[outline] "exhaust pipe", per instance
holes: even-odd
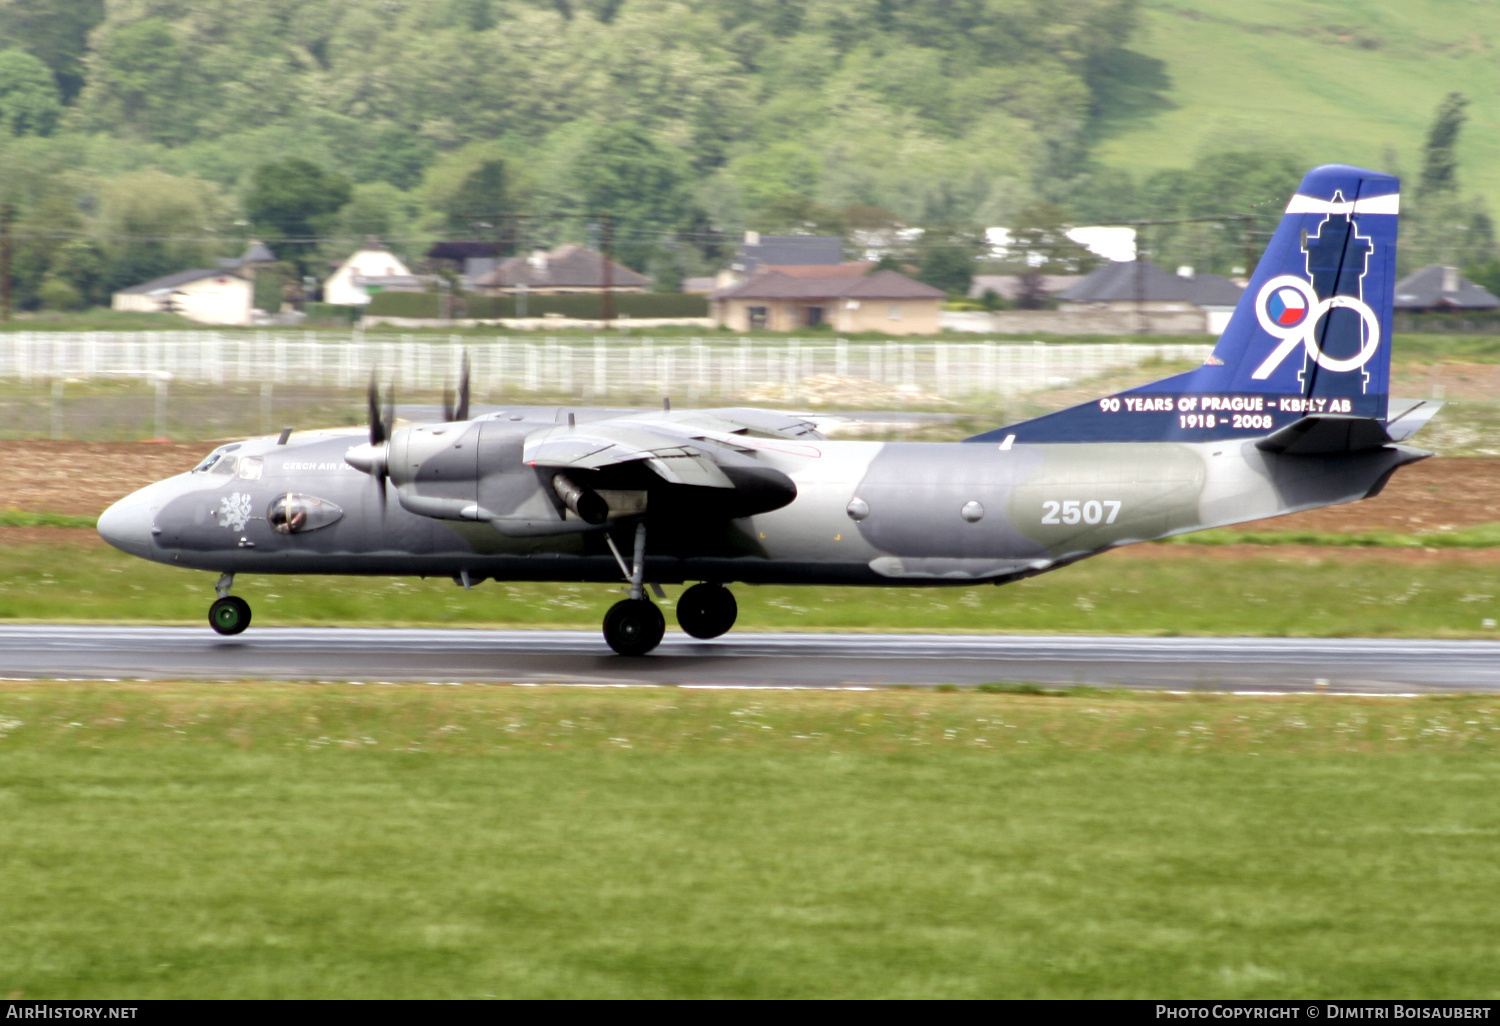
[[[564,474],[556,474],[552,482],[554,490],[564,505],[586,523],[593,525],[603,524],[608,519],[609,509],[608,505],[597,493],[578,485]]]

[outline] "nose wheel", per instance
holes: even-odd
[[[245,600],[236,596],[228,596],[217,599],[210,607],[208,615],[209,623],[216,632],[222,635],[235,635],[244,631],[251,622],[251,608]]]
[[[681,595],[676,608],[677,619],[683,630],[693,637],[706,640],[723,635],[732,627],[737,617],[737,603],[731,591],[718,583],[700,583],[689,588]]]
[[[251,619],[251,608],[244,599],[229,594],[234,578],[234,574],[224,573],[216,584],[217,600],[210,606],[208,617],[211,627],[220,635],[235,635],[242,632],[249,626]]]

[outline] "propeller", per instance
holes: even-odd
[[[470,360],[466,350],[462,359],[456,405],[452,390],[445,390],[443,404],[445,422],[464,421],[469,420],[470,398]]]
[[[380,407],[378,384],[373,372],[367,390],[367,399],[370,445],[377,447],[388,441],[390,421],[393,415],[393,394],[388,400],[384,415]]]
[[[376,377],[372,374],[367,393],[367,409],[369,425],[369,444],[350,450],[345,457],[347,463],[373,476],[378,484],[381,510],[383,515],[387,501],[386,486],[388,475],[388,445],[395,418],[394,385],[389,389],[383,407],[381,403]]]

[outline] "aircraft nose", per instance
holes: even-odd
[[[153,526],[153,514],[149,502],[141,493],[137,492],[111,505],[97,520],[97,530],[101,537],[111,545],[130,554],[147,558],[154,545]]]

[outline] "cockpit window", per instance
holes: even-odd
[[[227,454],[239,448],[239,443],[218,447],[212,452],[197,466],[193,469],[192,473],[206,473],[214,470],[217,465],[219,474],[232,472],[234,461],[229,460],[229,470],[225,469],[220,465]]]
[[[236,470],[238,462],[238,458],[231,455],[226,455],[218,459],[208,472],[219,475],[233,475]]]
[[[340,520],[344,512],[336,504],[318,497],[296,493],[285,493],[273,499],[267,509],[267,519],[274,531],[283,534],[304,533],[328,526]]]
[[[238,476],[245,480],[258,480],[262,477],[263,463],[263,458],[255,456],[240,457],[237,469]]]

